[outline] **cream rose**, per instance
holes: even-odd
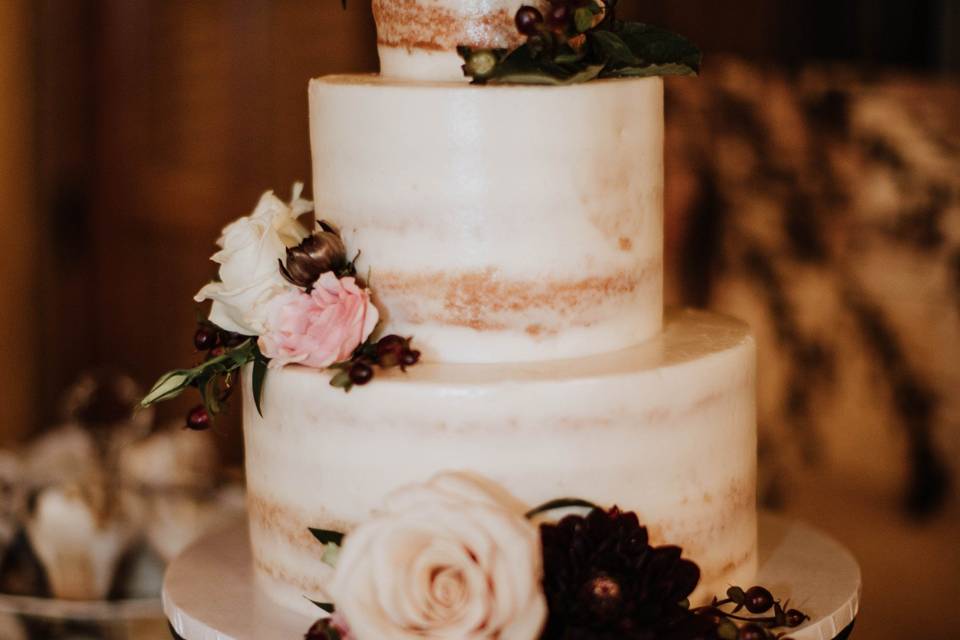
[[[212,282],[201,289],[194,298],[199,302],[213,300],[209,320],[225,330],[247,335],[259,335],[264,330],[265,304],[276,295],[295,288],[281,276],[278,262],[286,259],[286,248],[296,246],[308,235],[308,231],[296,220],[299,216],[312,210],[312,203],[301,198],[302,184],[296,183],[290,204],[284,203],[271,192],[265,193],[251,215],[237,220],[225,227],[217,244],[221,249],[210,258],[219,265],[219,282]]]
[[[522,505],[479,479],[461,473],[444,473],[426,483],[401,490],[389,497],[382,513],[347,535],[330,589],[334,602],[358,640],[444,639],[449,640],[533,640],[538,637],[546,617],[546,603],[541,587],[541,553],[537,528],[524,517]]]

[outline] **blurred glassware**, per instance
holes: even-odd
[[[60,422],[16,452],[0,452],[0,640],[83,640],[149,640],[169,637],[158,598],[165,564],[202,534],[243,512],[243,491],[238,484],[226,482],[212,434],[185,431],[179,423],[154,429],[154,411],[137,409],[142,390],[129,376],[106,369],[85,373],[67,390],[59,407]]]

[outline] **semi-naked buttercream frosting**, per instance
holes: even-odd
[[[663,166],[663,91],[661,78],[603,81],[565,87],[484,87],[428,82],[397,82],[374,76],[339,76],[314,80],[309,87],[314,196],[318,215],[339,224],[347,244],[363,250],[357,266],[368,278],[390,332],[414,336],[426,360],[453,362],[535,361],[583,356],[621,349],[652,338],[662,326]]]
[[[748,328],[738,321],[700,311],[663,312],[663,84],[660,78],[604,80],[566,86],[468,85],[455,47],[510,48],[523,42],[513,21],[520,0],[373,0],[383,74],[313,79],[308,91],[316,216],[336,226],[374,298],[383,331],[395,342],[411,337],[422,358],[406,371],[386,368],[347,393],[337,387],[348,373],[293,366],[270,369],[257,407],[251,375],[244,375],[244,429],[251,541],[258,583],[274,601],[315,616],[312,602],[332,601],[330,549],[319,543],[310,528],[347,534],[364,525],[389,493],[446,472],[481,475],[530,507],[567,496],[636,512],[656,544],[678,545],[700,568],[702,578],[692,600],[703,603],[733,584],[750,584],[757,566],[755,348]]]
[[[467,82],[460,68],[462,61],[457,53],[457,46],[462,45],[478,48],[510,48],[521,44],[522,38],[514,25],[514,17],[518,9],[523,5],[545,8],[547,4],[544,0],[396,0],[373,0],[372,7],[377,26],[378,44],[382,76],[394,78],[421,79]]]
[[[272,371],[262,395],[262,417],[253,404],[248,376],[243,396],[249,515],[259,585],[276,601],[314,615],[315,608],[303,596],[322,601],[332,570],[308,527],[347,531],[366,519],[386,494],[403,485],[423,481],[442,470],[465,470],[485,475],[531,506],[566,495],[636,511],[656,542],[683,546],[685,555],[700,564],[703,579],[694,599],[723,593],[730,584],[746,584],[752,579],[757,563],[755,492],[756,483],[755,348],[747,327],[738,321],[704,312],[683,311],[669,314],[663,333],[633,348],[578,359],[506,364],[421,364],[405,373],[397,371],[348,394],[329,386],[330,373],[295,366]]]

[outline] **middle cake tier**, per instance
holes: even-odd
[[[249,380],[244,386],[244,430],[251,539],[259,584],[277,602],[312,613],[305,596],[322,601],[332,569],[322,561],[323,548],[308,531],[312,527],[348,532],[369,517],[388,493],[405,484],[421,482],[444,470],[468,471],[484,475],[530,506],[568,496],[637,512],[656,543],[678,545],[701,566],[703,580],[697,598],[723,593],[730,584],[749,584],[756,566],[756,447],[754,343],[744,323],[708,313],[687,311],[668,314],[664,333],[642,345],[612,354],[549,363],[477,364],[420,364],[403,374],[396,369],[349,393],[329,386],[329,373],[294,366],[268,373],[259,414],[252,401]]]
[[[566,87],[490,86],[394,81],[372,76],[331,76],[310,83],[310,123],[313,154],[314,196],[318,216],[340,226],[350,250],[361,250],[358,270],[369,278],[392,333],[415,336],[426,360],[442,362],[539,361],[583,356],[624,349],[654,336],[662,327],[663,164],[663,86],[660,78],[599,81]]]

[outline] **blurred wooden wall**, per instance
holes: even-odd
[[[28,428],[28,394],[41,421],[50,422],[55,414],[55,398],[83,367],[110,363],[130,371],[146,385],[161,370],[189,361],[195,308],[190,297],[214,271],[207,261],[220,226],[251,209],[262,189],[273,188],[285,195],[294,180],[310,181],[306,87],[310,77],[333,72],[376,70],[375,36],[367,1],[354,2],[346,12],[333,0],[2,0],[0,30],[15,32],[22,21],[34,21],[34,42],[4,36],[0,64],[5,74],[35,74],[5,80],[26,88],[36,84],[36,109],[29,111],[29,91],[5,91],[0,109],[11,140],[0,148],[3,187],[20,198],[0,211],[6,226],[28,215],[30,194],[36,194],[35,226],[16,236],[3,269],[1,330],[5,337],[0,382],[3,393],[19,395],[10,406],[7,431],[20,434]],[[801,3],[765,0],[621,1],[625,16],[671,27],[689,35],[710,54],[730,51],[753,59],[786,60],[870,51],[872,31],[850,23],[865,16],[894,15],[862,0]],[[945,0],[904,1],[892,4],[914,8],[910,20],[921,21]],[[33,324],[10,310],[22,310],[32,292],[39,292],[41,312]],[[908,48],[899,32],[884,37],[889,47]],[[36,254],[29,252],[30,232],[44,234]],[[31,138],[38,158],[34,172],[27,171]],[[27,63],[10,52],[33,46]],[[186,403],[163,409],[168,416],[179,417]],[[913,52],[903,60],[922,61],[923,52]]]
[[[32,348],[35,344],[37,305],[36,284],[36,243],[41,228],[33,201],[33,152],[32,125],[33,87],[31,57],[33,28],[29,0],[4,0],[0,5],[0,399],[3,409],[0,419],[0,445],[16,439],[33,426],[38,363]]]

